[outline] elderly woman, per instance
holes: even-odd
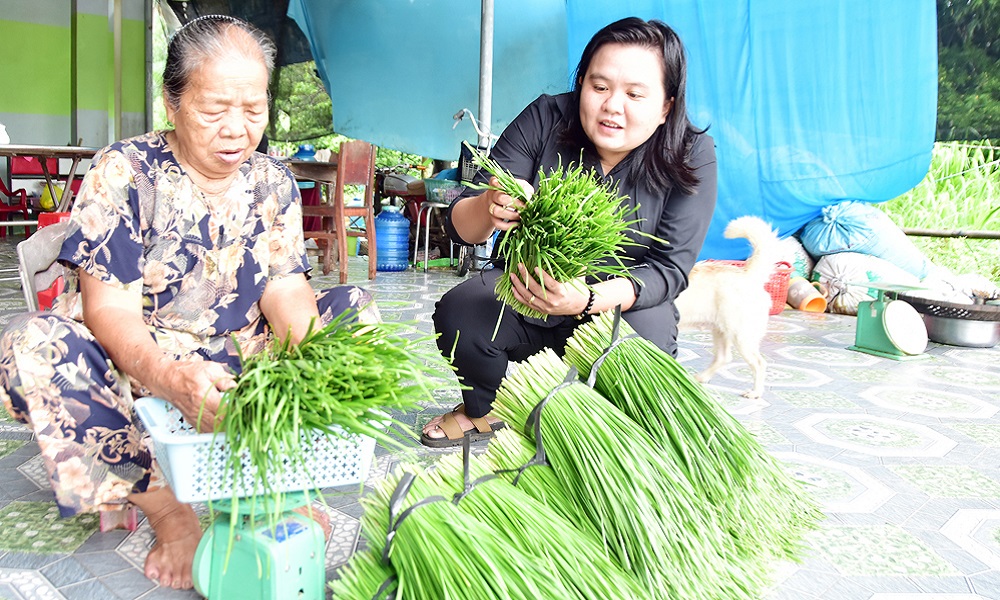
[[[62,516],[139,506],[149,521],[158,540],[145,561],[145,574],[165,586],[190,589],[192,560],[202,532],[194,511],[174,497],[151,455],[132,410],[134,397],[152,395],[169,400],[192,423],[200,417],[203,430],[212,430],[223,391],[233,387],[238,366],[237,343],[246,354],[258,351],[274,336],[298,341],[313,321],[325,321],[347,310],[366,322],[379,319],[370,295],[357,287],[343,286],[315,294],[307,279],[309,264],[304,247],[300,199],[293,177],[284,165],[255,151],[268,122],[268,82],[274,59],[274,45],[259,31],[236,18],[213,16],[194,20],[177,32],[170,42],[164,76],[164,99],[173,130],[148,134],[113,144],[96,155],[72,212],[67,237],[58,258],[74,271],[67,289],[51,313],[29,313],[14,319],[3,333],[0,394],[12,415],[34,428]]]

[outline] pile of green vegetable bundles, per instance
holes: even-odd
[[[481,456],[449,455],[428,469],[403,468],[388,477],[364,501],[363,530],[369,549],[354,556],[331,584],[336,598],[415,600],[454,598],[488,599],[527,598],[664,598],[690,600],[751,600],[762,596],[776,560],[800,557],[803,536],[817,524],[822,515],[799,483],[671,357],[641,338],[608,313],[578,328],[567,348],[565,362],[548,349],[528,359],[500,385],[493,411],[511,426],[498,432]]]

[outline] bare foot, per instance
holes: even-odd
[[[142,510],[154,531],[156,542],[146,557],[144,572],[147,577],[162,586],[177,589],[189,589],[193,588],[192,567],[195,552],[202,536],[202,530],[197,516],[190,505],[178,501],[169,488],[162,488],[157,490],[140,494],[130,494],[128,499]]]
[[[434,439],[446,438],[446,434],[440,427],[445,415],[440,415],[430,420],[421,431],[429,438]],[[455,416],[456,420],[464,431],[472,430],[476,427],[465,413],[461,406],[451,413]],[[488,414],[486,417],[487,421],[492,424],[501,423],[499,419]]]

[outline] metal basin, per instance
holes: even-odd
[[[926,326],[928,337],[932,341],[944,344],[969,347],[980,347],[984,348],[996,346],[1000,341],[1000,321],[966,319],[936,316],[927,314],[921,314]]]

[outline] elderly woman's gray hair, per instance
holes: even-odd
[[[276,47],[266,34],[249,23],[230,16],[220,15],[208,15],[196,19],[183,26],[172,36],[169,44],[163,76],[163,88],[166,99],[174,108],[178,107],[180,98],[188,86],[192,75],[206,60],[218,58],[234,51],[243,52],[249,60],[259,60],[264,63],[269,77],[274,67]],[[235,29],[247,35],[233,35]]]

